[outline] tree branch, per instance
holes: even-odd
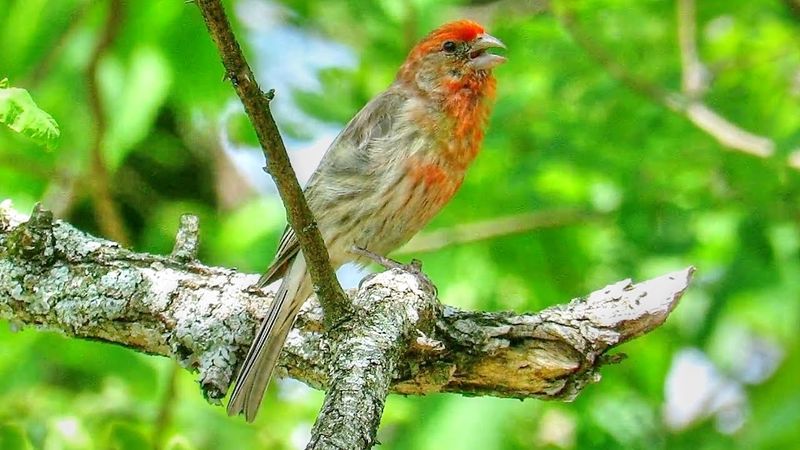
[[[220,54],[226,74],[243,104],[246,113],[250,119],[266,158],[268,171],[275,182],[287,213],[287,218],[298,239],[315,287],[315,291],[325,310],[326,322],[330,324],[335,322],[337,318],[346,314],[350,306],[330,265],[328,253],[314,219],[292,168],[283,142],[276,124],[271,114],[269,102],[273,94],[272,90],[266,94],[260,88],[236,40],[224,10],[219,0],[196,0],[208,30]]]
[[[690,96],[700,92],[677,92],[666,89],[648,80],[638,77],[616,61],[606,50],[597,44],[595,39],[582,29],[575,18],[574,12],[569,9],[567,1],[561,1],[558,8],[553,8],[556,17],[578,46],[582,48],[588,56],[626,87],[651,101],[685,117],[695,126],[713,138],[725,148],[764,158],[772,156],[775,150],[775,143],[769,138],[757,135],[741,128],[731,122],[700,100]],[[693,37],[690,30],[679,31],[681,42]],[[684,68],[684,76],[696,77],[696,67]],[[682,54],[682,62],[691,61],[691,55]],[[681,10],[681,14],[685,15],[694,12]],[[681,47],[684,52],[688,49]]]
[[[124,245],[129,245],[130,241],[127,231],[111,192],[110,174],[103,151],[103,143],[108,127],[108,123],[98,81],[100,61],[113,43],[119,32],[124,12],[124,6],[121,0],[109,0],[108,11],[101,34],[92,52],[86,72],[87,92],[88,101],[95,128],[90,155],[91,179],[89,183],[97,224],[104,235]]]
[[[430,252],[454,245],[470,243],[488,239],[524,233],[540,229],[565,226],[590,220],[595,219],[600,215],[574,209],[552,209],[521,214],[505,216],[478,222],[459,224],[449,228],[439,229],[418,234],[405,245],[393,253],[398,254],[416,254]]]
[[[20,84],[32,89],[38,85],[51,71],[53,67],[63,55],[71,39],[80,31],[80,27],[86,17],[94,2],[87,0],[82,0],[76,7],[70,15],[66,24],[46,46],[47,49],[43,55],[28,69],[23,82]]]
[[[696,14],[696,7],[695,0],[678,0],[676,9],[677,17],[678,39],[680,54],[682,74],[681,91],[690,98],[698,98],[704,93],[706,86],[706,81],[705,69],[698,56],[696,33],[697,35]]]
[[[382,407],[382,391],[420,395],[435,392],[452,392],[515,398],[572,399],[587,384],[599,380],[598,369],[609,359],[604,355],[615,346],[658,327],[677,304],[694,271],[691,267],[638,284],[623,280],[580,299],[533,314],[471,312],[435,304],[434,293],[412,275],[395,269],[375,276],[351,294],[356,311],[328,333],[323,331],[321,306],[313,298],[304,307],[282,353],[278,374],[295,378],[351,404],[345,396],[357,396],[358,404],[372,404],[372,411],[349,407],[342,419],[354,419],[351,414],[363,414],[364,421],[372,421]],[[175,258],[131,252],[110,241],[88,236],[37,207],[30,219],[19,214],[6,202],[0,205],[0,318],[63,332],[68,335],[117,343],[148,353],[169,356],[188,369],[198,371],[201,387],[212,402],[224,396],[238,362],[243,356],[272,293],[249,288],[258,276]],[[370,387],[358,392],[355,383]],[[359,439],[371,439],[369,434],[361,433]]]
[[[399,271],[378,274],[364,282],[353,299],[354,312],[352,318],[329,332],[330,351],[333,363],[328,371],[328,387],[323,406],[312,430],[312,438],[306,449],[370,449],[376,444],[375,440],[386,398],[398,368],[406,363],[404,356],[411,343],[419,336],[431,335],[434,330],[436,314],[439,308],[433,286],[425,279],[417,279],[415,275]]]

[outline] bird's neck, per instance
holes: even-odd
[[[449,79],[435,85],[426,83],[420,84],[418,80],[399,79],[398,88],[412,93],[416,101],[410,103],[407,112],[417,125],[437,144],[432,149],[439,154],[430,156],[444,163],[457,172],[463,172],[475,158],[479,152],[495,91],[495,79],[488,73],[483,72],[457,79]]]
[[[491,106],[495,91],[496,80],[489,74],[482,73],[477,76],[463,78],[457,82],[451,82],[444,88],[450,92],[443,98],[442,111],[451,125],[450,133],[450,142],[447,147],[451,161],[456,165],[466,168],[478,154],[483,140],[485,127],[491,110]]]

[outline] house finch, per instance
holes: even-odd
[[[304,191],[335,268],[352,261],[366,265],[365,257],[354,254],[351,249],[357,246],[378,254],[386,254],[408,241],[449,201],[461,184],[466,170],[479,151],[496,84],[490,70],[505,61],[504,57],[489,53],[488,49],[505,47],[501,41],[487,34],[479,24],[464,20],[446,24],[431,32],[412,49],[392,85],[374,98],[352,119],[328,149]],[[313,291],[303,255],[293,230],[288,226],[280,241],[274,261],[256,285],[263,287],[282,277],[282,282],[240,369],[228,407],[229,416],[244,412],[247,422],[254,419],[286,338],[302,305]]]

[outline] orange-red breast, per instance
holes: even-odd
[[[329,253],[334,269],[350,261],[366,263],[349,251],[356,245],[378,254],[387,254],[409,240],[449,201],[461,184],[467,169],[478,153],[495,91],[495,81],[490,71],[506,59],[487,50],[504,47],[502,42],[490,35],[477,23],[464,20],[446,24],[431,32],[412,49],[392,85],[374,98],[352,119],[328,149],[304,191]],[[240,369],[228,407],[230,416],[244,412],[248,422],[254,419],[287,336],[302,305],[313,291],[303,255],[293,230],[287,227],[271,266],[257,284],[262,287],[283,277],[282,282]]]

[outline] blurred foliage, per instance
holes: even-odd
[[[728,149],[682,116],[647,97],[593,59],[563,25],[565,13],[631,77],[677,92],[682,88],[675,1],[591,0],[554,2],[553,11],[530,0],[478,1],[349,2],[232,0],[225,3],[256,68],[287,64],[304,55],[287,53],[272,61],[254,50],[258,37],[277,27],[349,46],[359,59],[355,66],[315,70],[318,87],[279,91],[275,104],[294,104],[308,117],[340,128],[368,99],[387,86],[412,43],[439,23],[465,15],[479,19],[508,45],[508,63],[497,70],[499,96],[483,151],[456,198],[432,223],[430,229],[564,207],[589,212],[590,219],[449,247],[419,255],[446,303],[477,309],[537,310],[627,277],[639,280],[694,264],[698,274],[684,300],[664,327],[621,348],[631,358],[602,370],[603,379],[570,404],[437,395],[421,398],[390,397],[379,437],[384,449],[472,448],[502,449],[791,449],[800,443],[800,251],[800,173],[790,162],[800,148],[800,16],[793,0],[697,2],[697,46],[705,68],[705,104],[736,125],[775,142],[775,156],[760,158]],[[192,212],[202,219],[202,261],[256,272],[266,267],[283,226],[281,204],[274,194],[256,196],[256,183],[248,180],[218,136],[224,131],[241,144],[253,142],[237,111],[230,123],[220,119],[235,101],[197,9],[182,1],[0,0],[0,77],[28,92],[62,127],[60,148],[51,152],[4,127],[0,131],[0,198],[11,198],[22,211],[38,201],[89,233],[103,229],[90,189],[98,167],[90,159],[99,124],[90,105],[89,64],[116,2],[121,22],[94,73],[105,124],[99,146],[116,208],[137,251],[168,252],[181,213]],[[77,340],[3,323],[0,334],[0,449],[93,449],[190,449],[303,448],[322,396],[289,382],[272,387],[258,421],[250,426],[204,401],[190,373],[173,374],[173,362],[102,343]],[[668,376],[679,353],[688,348],[702,349],[719,373],[743,393],[732,422],[723,415],[700,417],[684,427],[667,427]],[[314,132],[277,114],[287,136],[300,143]],[[709,383],[699,378],[679,383],[687,403]],[[253,149],[249,161],[258,169],[260,155]],[[761,377],[746,375],[761,367]]]

